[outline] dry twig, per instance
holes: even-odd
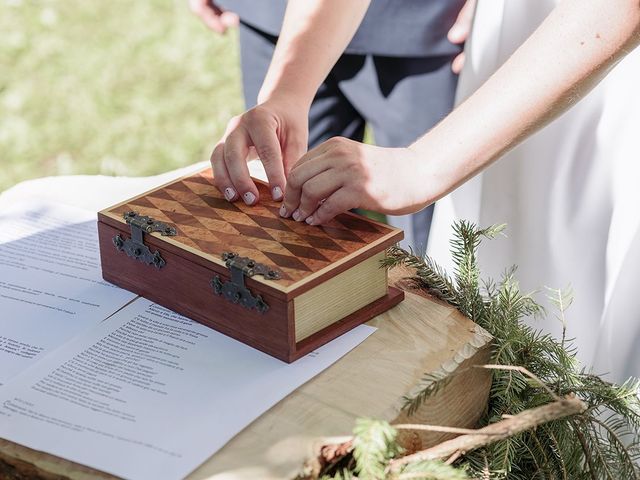
[[[459,452],[463,454],[470,451],[525,431],[553,420],[584,412],[587,408],[586,404],[574,396],[568,396],[542,406],[524,411],[512,417],[479,429],[471,434],[466,434],[441,443],[433,447],[391,461],[388,468],[392,472],[397,472],[405,465],[415,462],[431,460],[446,459]]]

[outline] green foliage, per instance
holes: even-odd
[[[356,462],[352,469],[342,468],[331,475],[322,476],[321,480],[348,480],[356,478],[360,480],[380,480],[388,478],[388,465],[390,460],[397,457],[402,451],[396,442],[397,432],[388,422],[366,418],[357,419],[354,430],[353,447],[353,458]],[[467,480],[468,476],[464,470],[450,466],[438,461],[422,461],[406,465],[395,478],[399,480],[410,479],[436,480]]]
[[[221,37],[207,29],[189,9],[187,0],[150,0],[146,1],[112,0],[107,2],[74,0],[0,0],[0,163],[0,191],[21,180],[47,175],[68,174],[144,175],[153,174],[208,159],[214,144],[224,132],[227,121],[242,110],[239,64],[236,31]]]
[[[482,237],[492,238],[503,230],[504,226],[480,230],[471,223],[462,221],[455,225],[455,236],[452,242],[452,255],[456,267],[454,278],[450,278],[430,259],[421,259],[399,248],[392,249],[386,262],[386,266],[405,265],[416,269],[415,282],[417,286],[448,302],[488,331],[494,338],[493,364],[520,366],[533,373],[544,385],[515,370],[494,370],[488,410],[482,424],[494,423],[509,415],[546,404],[553,399],[543,385],[550,386],[559,397],[573,392],[590,406],[586,413],[548,423],[534,431],[529,431],[489,445],[480,451],[467,453],[457,464],[467,467],[473,476],[481,476],[488,470],[491,478],[562,478],[577,479],[638,478],[640,416],[639,383],[633,379],[619,387],[581,370],[573,348],[563,335],[560,341],[529,326],[522,321],[527,317],[543,315],[544,311],[531,295],[522,293],[515,278],[516,267],[507,270],[500,281],[481,281],[476,252]],[[410,414],[449,380],[426,375],[423,390],[406,402]],[[558,310],[556,316],[566,329],[565,311],[574,299],[569,289],[549,290],[550,298]]]
[[[407,465],[398,476],[398,480],[407,479],[440,480],[466,480],[469,478],[464,470],[447,465],[441,462],[433,461],[423,461]]]
[[[356,462],[356,470],[360,479],[365,480],[376,480],[384,478],[385,474],[385,470],[388,460],[396,456],[400,451],[395,440],[398,432],[386,422],[378,420],[365,418],[362,418],[357,420],[354,430],[353,451],[353,455]]]
[[[565,337],[566,325],[565,311],[574,300],[570,289],[547,289],[549,298],[558,311],[554,314],[564,327],[560,341],[525,324],[523,319],[546,314],[532,295],[521,292],[515,277],[516,267],[507,270],[499,281],[482,280],[477,260],[477,250],[482,238],[492,238],[503,231],[504,225],[480,230],[472,223],[461,221],[454,226],[455,235],[451,243],[452,256],[455,264],[454,277],[450,276],[430,258],[421,258],[397,247],[391,249],[384,263],[386,267],[403,265],[416,270],[412,280],[415,286],[452,305],[492,334],[494,338],[492,363],[499,365],[524,367],[534,378],[519,370],[503,368],[492,369],[492,384],[487,412],[480,426],[498,422],[504,417],[546,404],[558,396],[575,394],[589,406],[586,412],[548,423],[465,454],[454,465],[474,478],[507,479],[640,479],[640,381],[632,379],[622,385],[614,385],[581,369],[575,357],[575,350]],[[427,373],[422,380],[423,389],[411,398],[407,398],[405,407],[410,415],[452,379]],[[436,478],[459,478],[454,470]]]
[[[322,480],[350,480],[354,478],[356,478],[352,472],[347,468],[345,468],[332,475],[324,475],[319,479]]]

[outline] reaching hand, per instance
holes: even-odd
[[[279,215],[314,225],[326,223],[338,214],[353,208],[363,208],[391,214],[400,214],[418,211],[425,206],[429,200],[428,176],[423,171],[425,165],[410,148],[384,148],[363,144],[336,136],[307,153],[293,168],[289,175],[284,201]]]
[[[224,11],[216,5],[214,1],[210,0],[189,0],[189,6],[193,13],[200,17],[204,24],[212,30],[220,34],[225,33],[228,28],[237,26],[239,22],[239,18],[237,14],[229,11]]]
[[[247,205],[254,205],[258,200],[258,190],[250,177],[247,161],[257,156],[263,163],[269,183],[272,198],[277,201],[282,200],[286,184],[286,176],[294,163],[304,154],[307,148],[308,130],[308,108],[299,102],[289,101],[268,100],[239,116],[233,118],[229,123],[225,134],[214,150],[211,157],[215,184],[228,201],[235,201],[241,198]]]
[[[459,13],[455,23],[448,32],[448,40],[455,44],[461,44],[466,41],[470,33],[472,25],[476,2],[476,0],[467,0],[467,1]],[[465,60],[464,50],[454,58],[451,67],[454,73],[459,74],[462,70]]]

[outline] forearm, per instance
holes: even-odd
[[[367,10],[370,0],[289,0],[282,29],[273,58],[258,98],[259,102],[281,95],[298,102],[310,104],[317,90],[352,38]]]
[[[503,154],[565,111],[587,94],[620,59],[640,42],[640,2],[636,0],[564,0],[534,33],[488,81],[435,128],[409,147],[424,158],[437,160],[423,162],[423,177],[433,185],[440,186],[427,193],[426,204],[440,198],[489,165]]]

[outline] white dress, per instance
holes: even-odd
[[[523,290],[571,285],[575,294],[574,304],[567,312],[569,337],[574,337],[582,365],[616,382],[640,374],[640,54],[640,48],[621,62],[598,87],[568,112],[504,157],[497,163],[437,204],[430,236],[429,254],[449,268],[448,242],[453,219],[468,219],[482,226],[508,222],[507,237],[484,242],[479,258],[485,273],[497,278],[508,265],[519,264],[518,277]],[[481,85],[535,29],[557,3],[553,0],[479,0],[472,36],[467,45],[467,63],[460,79],[458,98],[463,99]],[[548,319],[537,322],[540,328],[560,336],[561,325],[549,311]]]

